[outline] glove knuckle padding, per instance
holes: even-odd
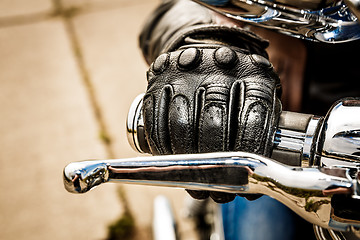
[[[222,151],[241,151],[252,152],[267,156],[271,155],[271,148],[272,140],[280,112],[280,103],[277,97],[276,92],[280,85],[278,78],[267,59],[258,55],[252,55],[243,50],[217,45],[191,45],[169,53],[162,54],[152,63],[148,72],[148,86],[144,99],[144,124],[146,137],[153,154],[172,154]]]

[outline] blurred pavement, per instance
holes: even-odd
[[[89,159],[118,158],[138,156],[127,143],[125,128],[125,122],[128,109],[133,99],[147,88],[145,74],[147,67],[138,48],[137,36],[146,18],[155,7],[159,0],[0,0],[0,7],[0,192],[0,239],[30,240],[35,239],[106,239],[108,225],[120,217],[123,211],[123,203],[118,196],[118,184],[106,184],[84,195],[76,195],[65,192],[62,181],[62,169],[68,162]],[[167,195],[175,208],[175,217],[182,219],[183,202],[186,195],[185,190],[129,185],[124,187],[128,204],[135,218],[137,230],[134,239],[151,239],[151,221],[153,198],[159,194]],[[181,239],[195,239],[190,222],[182,220],[179,226]]]

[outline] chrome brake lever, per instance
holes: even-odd
[[[100,184],[106,182],[134,183],[148,185],[177,187],[189,189],[218,191],[232,193],[252,194],[254,193],[267,195],[281,202],[308,221],[321,227],[345,230],[351,226],[360,227],[360,221],[351,221],[335,215],[332,200],[333,196],[340,195],[358,197],[359,193],[357,174],[351,174],[350,169],[344,168],[310,167],[306,168],[287,166],[268,158],[254,154],[241,152],[222,152],[217,153],[175,155],[143,157],[124,159],[75,162],[66,166],[64,170],[64,183],[67,190],[73,193],[83,193],[88,191]]]

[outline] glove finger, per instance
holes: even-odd
[[[244,103],[245,95],[245,85],[243,81],[235,81],[231,87],[230,92],[229,103],[228,126],[228,130],[227,128],[228,133],[227,135],[228,147],[230,151],[234,151],[235,149],[235,143],[240,131],[239,128],[239,123],[241,120],[241,114]]]
[[[155,129],[157,128],[154,114],[154,98],[152,94],[148,94],[144,96],[143,105],[144,126],[144,131],[152,154],[155,155],[159,155],[160,153],[156,143],[157,138]]]
[[[194,149],[196,153],[200,152],[199,149],[199,126],[200,118],[204,104],[205,104],[205,93],[206,91],[204,87],[199,87],[196,92],[195,94],[194,109],[194,115],[193,132],[194,136],[193,137],[195,141],[194,144]]]
[[[229,139],[228,135],[230,128],[228,125],[228,116],[230,116],[228,110],[228,102],[230,93],[229,91],[231,84],[238,73],[239,59],[235,51],[227,47],[221,47],[208,54],[207,57],[212,59],[211,63],[214,64],[209,70],[215,73],[213,76],[208,76],[206,80],[203,82],[203,86],[206,90],[204,104],[201,109],[203,109],[199,117],[199,145],[198,149],[200,152],[229,151]]]
[[[270,155],[272,150],[271,141],[275,130],[274,125],[277,121],[278,116],[280,112],[279,104],[276,100],[276,93],[279,87],[279,80],[273,70],[271,63],[265,58],[255,54],[253,54],[248,56],[252,63],[249,68],[247,76],[242,79],[244,83],[242,92],[244,92],[244,99],[237,124],[237,131],[233,150],[251,152],[266,156]]]
[[[230,202],[234,200],[236,196],[236,194],[226,193],[220,192],[216,192],[212,191],[211,193],[210,191],[210,197],[217,203],[225,203]]]
[[[273,132],[268,130],[271,127],[273,119],[271,119],[273,108],[273,91],[263,84],[257,82],[253,79],[244,80],[244,92],[245,100],[244,100],[238,123],[236,136],[234,150],[239,151],[243,151],[255,153],[263,155],[268,155],[267,142],[270,138],[269,134]],[[259,88],[259,84],[264,87]]]
[[[198,152],[207,152],[226,151],[227,149],[226,137],[227,129],[227,109],[226,105],[228,96],[228,89],[225,85],[219,84],[213,84],[206,87],[204,106],[200,108],[201,110],[199,118],[198,137]]]
[[[194,143],[192,123],[192,118],[190,112],[190,106],[189,101],[187,97],[183,95],[176,95],[172,100],[169,107],[169,129],[171,145],[171,148],[174,154],[194,153],[194,148],[193,150]]]
[[[227,140],[227,101],[229,93],[228,87],[224,84],[213,84],[206,86],[205,91],[200,97],[198,106],[201,110],[199,116],[199,128],[198,151],[201,152],[206,152],[225,151],[228,149]],[[235,197],[235,195],[226,193],[218,192],[209,192],[210,197],[217,203],[224,203],[232,201]],[[201,98],[205,98],[203,101]]]
[[[204,81],[202,94],[198,97],[196,109],[200,109],[199,113],[196,118],[199,118],[198,131],[198,151],[202,152],[229,151],[229,134],[231,129],[228,123],[233,120],[229,117],[233,117],[229,112],[228,106],[229,98],[236,98],[237,100],[233,100],[234,103],[230,106],[238,112],[238,93],[235,97],[230,97],[236,94],[229,92],[229,85],[230,82],[227,76],[221,75],[223,76],[215,76]],[[220,69],[229,69],[234,66],[237,61],[236,54],[231,50],[227,48],[219,48],[213,55],[215,61]],[[232,194],[212,191],[209,194],[214,201],[218,203],[224,203],[232,201],[236,195]],[[240,87],[234,87],[234,89],[238,89]]]
[[[161,154],[172,154],[170,136],[172,135],[171,133],[170,135],[168,121],[169,123],[169,107],[173,92],[172,86],[168,85],[165,85],[161,92],[160,97],[158,104],[158,111],[157,120],[155,123],[157,127],[157,134],[159,146],[158,147],[160,151]]]
[[[169,80],[174,87],[175,96],[173,98],[170,103],[169,110],[169,126],[171,145],[172,150],[174,154],[189,153],[196,153],[195,145],[193,121],[193,96],[191,93],[191,85],[197,81],[198,75],[191,71],[197,68],[201,61],[201,51],[196,48],[190,48],[182,51],[177,56],[176,54],[170,57],[170,66],[176,69],[177,74],[175,74]],[[184,85],[187,81],[189,84]]]
[[[189,194],[189,195],[195,199],[201,200],[205,199],[209,197],[209,193],[208,191],[192,190],[186,189],[186,190]]]
[[[153,155],[167,154],[171,154],[170,138],[169,134],[168,121],[168,113],[169,103],[173,92],[171,86],[165,86],[161,91],[159,98],[156,100],[153,94],[148,94],[144,96],[143,108],[144,122],[144,127],[146,135],[151,151]]]
[[[238,196],[243,197],[250,201],[253,201],[258,199],[264,195],[262,194],[237,194]]]

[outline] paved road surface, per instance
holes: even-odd
[[[107,234],[107,226],[120,217],[124,209],[117,193],[118,185],[106,184],[85,195],[72,195],[64,190],[62,182],[62,168],[71,161],[90,159],[133,157],[138,155],[128,146],[125,133],[125,121],[128,109],[135,96],[145,90],[146,85],[145,72],[147,68],[137,45],[137,36],[145,18],[159,1],[152,0],[1,0],[0,5],[0,161],[0,225],[1,239],[31,240],[36,239],[105,239]],[[134,186],[123,186],[130,208],[136,220],[136,239],[150,239],[150,230],[153,198],[159,194],[165,194],[176,207],[175,215],[180,219],[185,195],[183,190],[163,188]],[[183,221],[179,228],[182,239],[194,239],[191,222]]]

